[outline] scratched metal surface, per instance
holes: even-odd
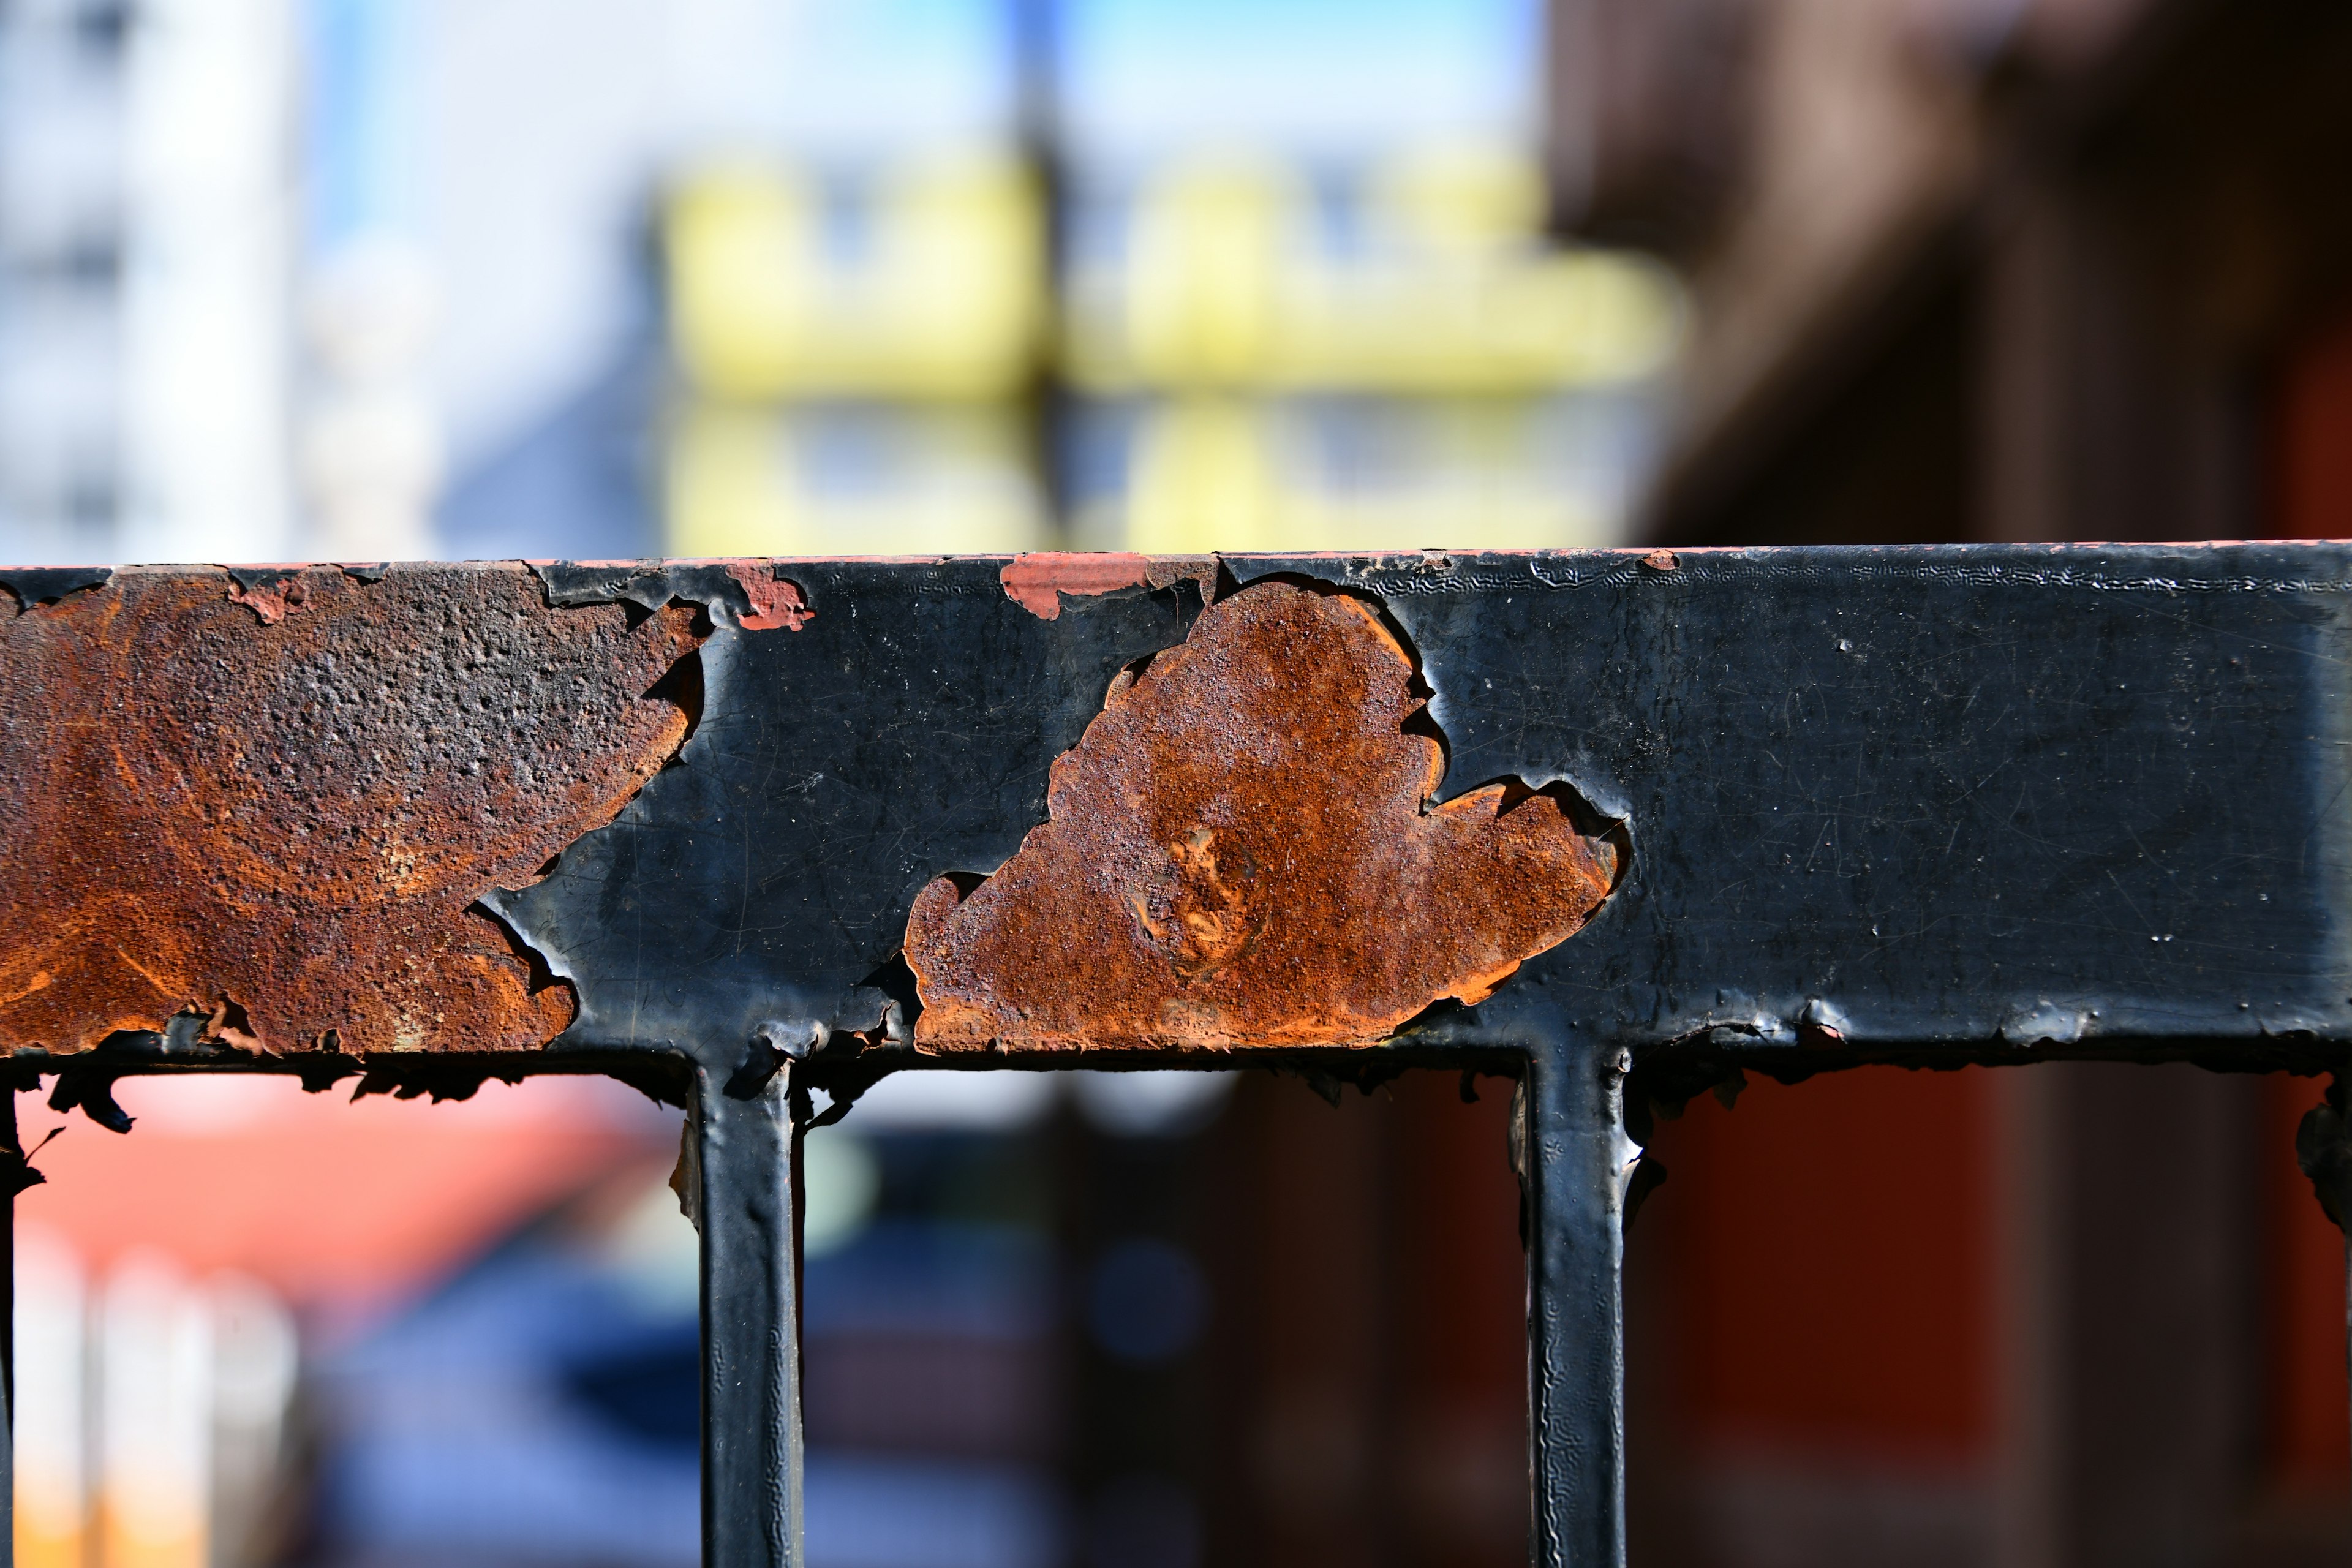
[[[2344,925],[2347,769],[2343,750],[2347,553],[2342,546],[1863,549],[1683,554],[1668,570],[1628,560],[1493,562],[1470,569],[1494,584],[1473,595],[1389,580],[1388,601],[1420,645],[1454,756],[1449,786],[1508,771],[1540,780],[1553,768],[1628,818],[1634,848],[1630,883],[1586,931],[1523,972],[1567,1016],[1633,1043],[1682,1041],[1766,1052],[1970,1043],[2091,1053],[2158,1042],[2344,1039],[2352,1016]]]
[[[1428,1019],[1430,1042],[1507,1039],[1531,1007],[1621,1040],[1831,1066],[1847,1053],[1948,1046],[2084,1053],[2232,1041],[2253,1056],[2315,1050],[2352,1032],[2352,965],[2335,911],[2345,907],[2344,610],[2352,562],[2336,546],[1794,552],[1685,554],[1666,570],[1633,555],[1226,560],[1228,588],[1271,576],[1311,577],[1370,592],[1412,642],[1448,752],[1441,799],[1502,779],[1565,784],[1624,826],[1633,852],[1623,884],[1586,930],[1527,964],[1486,1005]],[[709,713],[680,763],[506,910],[583,993],[577,1041],[646,1046],[703,1031],[734,1039],[776,1017],[870,1031],[882,1023],[880,989],[916,894],[938,874],[993,872],[1045,816],[1047,769],[1076,742],[1124,663],[1179,639],[1196,609],[1188,584],[1070,596],[1049,622],[1005,595],[998,562],[911,567],[853,563],[789,567],[817,615],[801,633],[707,645]]]
[[[0,572],[0,869],[15,923],[0,948],[0,1035],[20,1088],[55,1074],[53,1101],[125,1127],[107,1086],[158,1067],[292,1068],[315,1088],[365,1068],[370,1086],[468,1093],[488,1073],[594,1069],[691,1109],[688,1190],[703,1236],[705,1562],[786,1568],[801,1562],[791,1126],[910,1065],[1074,1059],[1070,1046],[1116,1039],[1131,1063],[1226,1058],[1233,1033],[1137,1029],[1134,983],[1104,985],[1098,953],[1025,927],[1017,964],[955,961],[953,932],[913,911],[995,874],[1045,902],[1118,854],[1170,851],[1181,876],[1138,921],[1195,976],[1257,952],[1258,917],[1227,872],[1269,857],[1351,850],[1381,815],[1349,816],[1349,795],[1443,761],[1431,814],[1565,846],[1563,826],[1609,871],[1607,897],[1546,903],[1488,868],[1442,896],[1370,897],[1385,945],[1250,976],[1260,1016],[1349,1018],[1276,1058],[1320,1073],[1470,1059],[1519,1075],[1516,1156],[1529,1197],[1531,1562],[1622,1564],[1620,1234],[1633,1145],[1651,1098],[1673,1099],[1733,1065],[1790,1077],[1866,1060],[2184,1055],[2221,1067],[2335,1067],[2352,1037],[2344,749],[2350,552],[2341,545]],[[1062,1018],[999,1054],[934,1023],[925,1056],[917,968],[984,1012],[1073,976]],[[1227,710],[1199,690],[1148,700],[1151,665],[1207,622],[1202,645],[1161,673],[1208,670],[1256,694]],[[1284,609],[1334,592],[1392,639],[1341,647]],[[1313,863],[1241,888],[1306,889],[1309,924],[1358,912],[1349,889]],[[1237,861],[1143,807],[1212,799]],[[1475,900],[1520,903],[1508,940],[1457,957]],[[1317,660],[1417,665],[1414,679],[1327,679]],[[1065,763],[1108,701],[1102,755]],[[490,976],[437,1010],[440,977]],[[1006,872],[1026,837],[1050,874]],[[1366,1049],[1422,990],[1433,1003]]]
[[[2100,1053],[2170,1041],[2292,1055],[2352,1036],[2352,970],[2336,911],[2346,905],[2342,740],[2346,552],[2325,546],[1810,551],[1427,558],[1226,558],[1223,593],[1269,576],[1343,584],[1385,613],[1418,658],[1446,759],[1441,801],[1501,780],[1565,784],[1631,845],[1621,885],[1584,931],[1532,960],[1481,1008],[1442,1007],[1421,1020],[1428,1047],[1505,1040],[1534,1008],[1622,1041],[1832,1066],[1843,1054],[1936,1047]],[[553,619],[634,601],[633,616],[708,605],[690,736],[608,826],[588,827],[535,883],[501,861],[469,892],[578,996],[562,1047],[685,1050],[814,1028],[875,1039],[914,1010],[898,954],[917,894],[943,873],[993,873],[1045,818],[1048,770],[1078,742],[1124,666],[1182,641],[1202,605],[1196,575],[1101,570],[1039,614],[1035,563],[949,563],[539,568],[534,586]],[[22,801],[77,722],[69,696],[52,713],[15,715],[6,795]],[[4,625],[12,648],[46,620],[100,605],[132,580],[58,589],[57,574],[14,574],[34,604]],[[14,875],[66,874],[17,813],[5,821]],[[137,843],[89,869],[88,899],[140,880]],[[107,686],[186,683],[168,659],[107,668]],[[1454,914],[1430,905],[1390,933],[1401,947],[1434,942]],[[1341,765],[1297,768],[1298,791],[1350,787]],[[184,988],[207,1007],[228,977],[189,973]],[[226,604],[257,640],[323,613],[273,625]],[[271,1045],[306,1049],[332,1018],[302,1012],[306,1037]],[[32,992],[0,1004],[0,1025],[41,1005]]]

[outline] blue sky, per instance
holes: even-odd
[[[786,139],[830,149],[852,150],[1008,134],[1015,113],[1015,43],[1007,0],[775,0],[783,18],[777,34],[782,77],[775,85],[778,127]]]
[[[1531,131],[1539,68],[1540,14],[1536,0],[1065,0],[1061,24],[1065,115],[1088,154],[1116,163],[1205,142],[1275,148],[1311,156],[1338,155],[1437,136],[1525,137]]]
[[[1538,67],[1540,0],[1062,0],[1049,7],[1066,140],[1081,161],[1117,165],[1206,143],[1247,145],[1324,157],[1437,136],[1524,137],[1531,127]],[[1009,125],[1014,110],[1015,5],[1038,0],[782,0],[785,67],[777,112],[815,142],[894,142]]]

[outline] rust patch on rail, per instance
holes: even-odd
[[[264,625],[275,625],[307,604],[309,589],[303,567],[298,564],[233,567],[227,569],[230,579],[227,600],[251,608]]]
[[[1603,901],[1620,869],[1613,845],[1580,833],[1551,795],[1498,783],[1431,807],[1444,763],[1438,742],[1405,727],[1423,708],[1410,657],[1366,603],[1344,594],[1264,582],[1204,609],[1187,640],[1114,683],[1102,713],[1052,771],[1048,821],[985,881],[943,878],[925,887],[912,908],[904,951],[923,1000],[916,1043],[923,1048],[1209,1048],[1374,1043],[1442,997],[1477,1003],[1528,959],[1574,934]]]
[[[551,609],[535,577],[518,568],[394,567],[372,584],[323,565],[256,585],[211,571],[132,571],[0,625],[0,708],[12,745],[0,802],[0,846],[11,931],[0,958],[0,1048],[85,1049],[116,1030],[160,1030],[174,1014],[202,1018],[201,1036],[270,1050],[513,1049],[541,1045],[569,1024],[576,1007],[567,984],[541,975],[476,900],[491,889],[527,886],[572,838],[608,821],[683,741],[691,715],[656,684],[698,646],[698,611],[678,605],[643,614],[619,605]]]
[[[1148,555],[1128,552],[1034,552],[1017,556],[999,572],[1008,596],[1042,619],[1059,619],[1062,595],[1093,596],[1139,584],[1160,590],[1189,579],[1198,584],[1203,602],[1214,595],[1220,568],[1215,555]]]
[[[1145,554],[1115,552],[1095,553],[1035,552],[1018,556],[1001,570],[1000,577],[1009,596],[1034,614],[1048,620],[1057,619],[1061,612],[1060,594],[1088,596],[1145,583],[1150,563]]]
[[[760,631],[782,628],[796,632],[815,616],[796,584],[775,574],[772,568],[761,562],[738,561],[726,563],[726,574],[743,588],[751,612],[738,617],[738,625],[745,631]]]

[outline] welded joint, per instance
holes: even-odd
[[[754,1029],[743,1058],[723,1088],[729,1097],[745,1100],[756,1098],[786,1065],[802,1061],[824,1048],[832,1036],[829,1027],[819,1020],[765,1021]]]

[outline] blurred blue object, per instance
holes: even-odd
[[[1016,1227],[896,1220],[877,1223],[843,1249],[809,1261],[805,1267],[803,1332],[813,1337],[850,1331],[954,1334],[964,1338],[1033,1339],[1051,1332],[1054,1321],[1052,1253],[1044,1237]]]
[[[659,343],[647,339],[622,353],[599,378],[533,426],[458,474],[439,504],[436,521],[442,553],[460,559],[635,559],[662,553],[661,528],[655,498],[659,483],[649,432],[656,421],[664,368]]]
[[[1205,1323],[1210,1303],[1202,1273],[1188,1253],[1170,1242],[1152,1237],[1131,1237],[1114,1244],[1095,1264],[1087,1285],[1087,1326],[1097,1343],[1111,1357],[1132,1363],[1148,1364],[1170,1361],[1192,1347]]]
[[[321,1363],[316,1377],[322,1438],[319,1561],[342,1568],[520,1568],[555,1563],[665,1568],[698,1560],[698,1345],[690,1244],[646,1249],[643,1230],[649,1214],[686,1226],[646,1173],[621,1204],[593,1194],[523,1227],[436,1292]],[[1062,1561],[1063,1502],[1047,1458],[1054,1417],[1051,1341],[1055,1317],[1052,1250],[1042,1235],[1013,1227],[901,1218],[880,1221],[806,1266],[804,1313],[813,1445],[805,1477],[811,1568],[1044,1568]],[[855,1438],[856,1447],[828,1447],[828,1429]],[[683,1279],[652,1279],[647,1268],[688,1271]]]
[[[805,1519],[808,1563],[814,1568],[1040,1568],[1061,1561],[1062,1525],[1057,1498],[1037,1471],[1019,1466],[880,1459],[813,1453],[806,1467]]]
[[[694,1406],[693,1318],[640,1300],[592,1250],[566,1246],[542,1225],[508,1241],[432,1296],[324,1364],[318,1373],[327,1447],[320,1504],[329,1561],[342,1563],[530,1563],[590,1561],[617,1564],[692,1564],[698,1558],[700,1484],[691,1419],[678,1438],[660,1417],[617,1418],[610,1400],[579,1393],[577,1379],[682,1328],[687,1353],[669,1367],[682,1384],[665,1397]]]

